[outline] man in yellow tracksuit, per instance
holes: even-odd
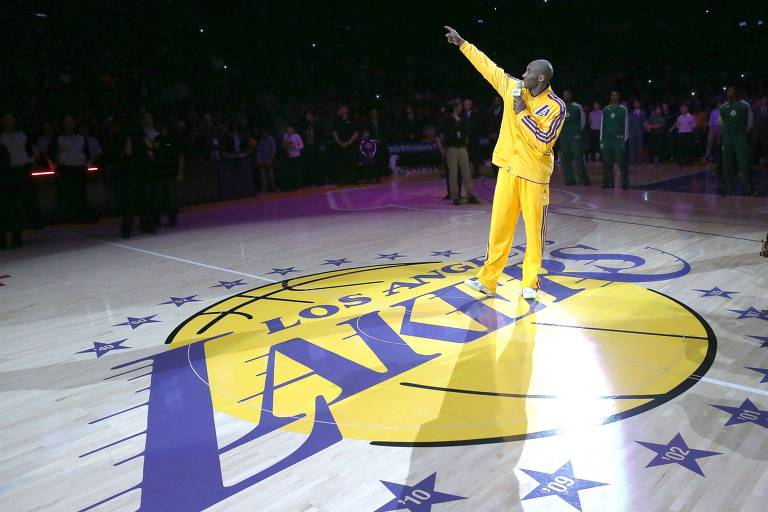
[[[564,102],[553,93],[549,83],[553,74],[552,66],[547,60],[536,60],[529,64],[521,80],[511,77],[473,45],[463,40],[455,30],[446,26],[448,42],[459,46],[461,51],[505,101],[499,137],[491,161],[500,168],[494,197],[488,246],[485,263],[478,276],[465,282],[471,289],[490,295],[495,294],[498,278],[507,263],[518,217],[522,211],[526,232],[526,247],[523,265],[522,296],[527,299],[536,299],[539,286],[538,275],[542,260],[546,229],[546,210],[549,203],[549,180],[554,167],[553,147],[561,131],[566,112]]]

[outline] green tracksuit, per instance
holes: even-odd
[[[619,165],[622,186],[627,187],[629,183],[626,153],[626,145],[628,137],[628,111],[623,105],[608,105],[603,110],[600,138],[604,171],[603,186],[614,187],[613,168],[614,162]]]
[[[582,131],[585,124],[585,115],[583,109],[577,102],[566,103],[566,112],[563,126],[559,140],[560,142],[560,157],[562,164],[566,185],[573,185],[576,181],[573,166],[575,161],[579,182],[583,185],[589,185],[589,179],[585,167],[583,158]]]
[[[733,193],[733,177],[736,170],[744,185],[747,194],[752,194],[753,190],[751,175],[751,167],[748,154],[748,132],[752,129],[753,118],[751,106],[745,101],[741,100],[733,102],[727,102],[720,109],[720,113],[722,140],[723,176],[725,193]]]

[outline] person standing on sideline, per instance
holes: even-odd
[[[585,167],[582,133],[586,120],[584,112],[580,104],[573,101],[573,94],[569,89],[562,93],[566,108],[565,118],[560,138],[560,160],[567,186],[574,185],[577,178],[582,186],[589,186],[589,179]],[[578,176],[574,177],[574,161]]]
[[[753,125],[753,114],[751,106],[745,101],[741,99],[739,92],[734,85],[727,88],[727,101],[720,109],[720,119],[722,130],[723,185],[722,192],[727,195],[733,193],[733,175],[737,173],[743,183],[746,194],[751,196],[754,192],[752,181],[748,150],[748,135]]]
[[[646,115],[642,109],[639,100],[633,100],[633,108],[629,118],[629,164],[637,164],[641,163],[643,159],[644,139]]]
[[[351,118],[348,105],[341,105],[337,112],[337,117],[333,124],[331,135],[336,144],[337,164],[337,184],[355,183],[355,168],[357,160],[358,150],[358,145],[356,142],[359,138],[359,132],[358,128]]]
[[[8,235],[10,235],[10,248],[18,248],[22,246],[22,222],[23,208],[21,189],[21,181],[18,174],[11,172],[12,167],[10,154],[5,144],[0,144],[0,249],[6,249]]]
[[[11,113],[3,115],[3,130],[0,136],[0,144],[5,147],[9,155],[9,162],[12,187],[16,190],[22,205],[22,213],[19,217],[22,227],[28,227],[37,228],[41,227],[40,218],[40,211],[34,184],[30,175],[34,154],[34,148],[30,138],[23,132],[16,129],[16,119]]]
[[[721,137],[721,130],[719,109],[721,105],[718,105],[713,108],[709,114],[708,125],[707,142],[705,156],[706,161],[714,161],[718,159]]]
[[[494,96],[491,107],[488,113],[488,117],[487,121],[488,123],[489,139],[491,148],[495,147],[498,141],[503,112],[503,100],[498,96]],[[494,164],[492,164],[494,178],[498,175],[499,168]]]
[[[480,169],[482,162],[482,156],[480,146],[480,140],[484,127],[483,128],[482,117],[474,109],[474,104],[472,100],[467,98],[463,102],[463,116],[468,142],[467,149],[473,177],[475,178],[479,177]]]
[[[450,112],[440,129],[440,145],[445,148],[448,171],[449,194],[454,205],[461,204],[460,192],[457,177],[459,171],[461,172],[463,186],[467,196],[467,202],[471,204],[478,204],[479,202],[475,196],[475,193],[468,150],[468,136],[466,130],[466,118],[462,116],[462,103],[458,98],[450,103]]]
[[[283,145],[286,155],[286,171],[292,181],[295,188],[299,189],[303,187],[303,175],[301,167],[301,158],[304,145],[301,136],[295,130],[293,126],[289,125],[283,137]]]
[[[61,220],[65,222],[78,221],[85,221],[88,217],[87,182],[87,164],[90,158],[88,145],[85,137],[76,132],[76,121],[72,115],[66,115],[62,122],[62,132],[52,138],[48,153],[58,168],[59,202]]]
[[[257,155],[257,162],[260,178],[262,193],[273,192],[279,192],[275,179],[274,162],[277,153],[276,142],[274,138],[267,129],[261,128],[256,149]]]
[[[601,153],[600,142],[600,134],[602,123],[602,119],[603,113],[601,105],[595,101],[589,114],[590,146],[589,156],[592,162],[598,161],[597,155]]]
[[[182,137],[178,130],[170,131],[168,124],[161,124],[159,128],[159,134],[155,140],[155,157],[154,162],[157,175],[156,180],[157,206],[155,224],[159,226],[161,224],[160,215],[166,215],[169,227],[175,227],[178,222],[178,186],[183,180],[183,175],[185,164],[185,150]]]
[[[686,104],[680,107],[680,114],[675,122],[668,132],[671,133],[676,130],[677,134],[676,153],[678,166],[685,166],[690,165],[693,152],[694,135],[695,125],[695,117],[689,112],[689,108]]]
[[[626,148],[628,136],[628,113],[626,107],[620,104],[621,97],[617,91],[612,91],[610,97],[610,104],[604,108],[602,118],[600,134],[600,145],[602,153],[604,174],[602,188],[614,188],[614,178],[613,171],[614,163],[618,164],[620,171],[622,189],[629,189],[629,180],[626,156]]]
[[[314,113],[308,110],[305,114],[303,124],[300,130],[301,137],[304,144],[303,155],[303,166],[307,180],[310,185],[319,185],[321,186],[326,184],[326,177],[324,171],[320,164],[319,157],[319,150],[320,140],[322,133],[318,122]]]
[[[763,96],[755,108],[754,117],[754,125],[751,132],[750,151],[750,160],[753,165],[759,165],[762,156],[768,156],[768,97]]]
[[[540,286],[539,274],[541,267],[546,231],[546,210],[549,203],[549,184],[554,165],[553,147],[560,133],[565,115],[565,104],[552,91],[550,84],[553,73],[553,66],[546,60],[536,60],[528,64],[521,81],[510,76],[473,45],[463,40],[454,29],[446,26],[448,41],[457,46],[469,61],[494,88],[504,100],[504,111],[499,138],[493,154],[493,162],[501,168],[494,195],[487,253],[484,265],[476,277],[464,281],[470,289],[489,295],[495,294],[498,279],[507,263],[517,221],[521,210],[526,230],[526,245],[521,282],[523,299],[537,299]]]
[[[665,119],[663,115],[661,106],[657,106],[650,114],[645,123],[646,137],[648,144],[649,161],[657,165],[661,165],[663,158],[663,150],[664,138],[666,133],[665,124]]]

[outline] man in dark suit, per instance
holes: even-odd
[[[499,137],[500,128],[504,109],[502,100],[500,96],[495,96],[486,117],[486,125],[489,137],[490,148],[495,148],[497,142]],[[492,165],[495,176],[498,172],[498,167],[494,164]]]
[[[629,120],[629,163],[633,164],[637,164],[641,162],[643,157],[643,140],[645,129],[646,114],[642,109],[639,101],[634,99],[633,108],[630,113]]]
[[[754,105],[753,112],[753,127],[751,132],[750,149],[750,159],[753,165],[759,165],[761,157],[768,157],[768,96],[763,96],[761,100]]]
[[[482,117],[474,108],[473,101],[467,98],[463,102],[464,113],[463,114],[468,140],[468,147],[470,163],[472,168],[472,176],[476,178],[479,176],[480,167],[483,160],[479,142],[484,133],[484,125]]]

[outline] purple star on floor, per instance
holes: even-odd
[[[432,256],[436,256],[451,257],[452,255],[461,254],[460,252],[455,252],[450,249],[449,250],[443,251],[432,251]]]
[[[635,441],[639,444],[655,452],[656,456],[645,468],[676,463],[702,476],[705,476],[696,459],[722,454],[720,452],[692,449],[687,446],[680,433],[677,433],[669,443],[665,444],[659,444],[640,441]]]
[[[213,288],[218,287],[223,287],[227,289],[228,290],[236,286],[243,285],[247,284],[245,283],[244,283],[242,279],[238,279],[240,280],[226,282],[228,281],[219,281],[219,285],[212,286]]]
[[[300,272],[297,270],[295,270],[295,267],[290,267],[286,268],[273,268],[272,271],[267,273],[268,274],[279,274],[282,276],[284,276],[290,273],[295,272]]]
[[[77,354],[94,352],[97,358],[99,358],[113,350],[132,348],[127,346],[121,346],[128,338],[114,342],[108,343],[93,342],[94,347],[89,349],[78,352]]]
[[[728,310],[739,314],[738,319],[755,318],[768,321],[768,310],[759,310],[753,307],[749,307],[749,308],[745,310],[740,310],[730,309]]]
[[[579,497],[579,491],[595,487],[609,485],[605,483],[575,478],[571,461],[569,461],[553,473],[548,473],[525,469],[520,468],[525,473],[536,480],[539,485],[521,500],[525,500],[549,496],[557,496],[581,512],[581,505]]]
[[[722,290],[717,287],[715,287],[710,290],[697,289],[693,289],[703,293],[702,297],[706,297],[719,296],[728,299],[732,299],[731,295],[740,292],[730,291],[726,291]]]
[[[121,323],[113,326],[130,326],[134,330],[143,325],[150,323],[160,323],[160,321],[152,319],[158,315],[150,315],[152,316],[137,318],[131,317],[127,317],[127,322]]]
[[[406,509],[412,512],[430,512],[433,505],[437,504],[466,499],[465,497],[435,491],[436,477],[436,473],[434,473],[413,486],[404,485],[385,481],[380,481],[396,496],[390,502],[378,508],[375,512],[383,512],[401,510]]]
[[[768,428],[768,411],[760,410],[750,399],[745,399],[743,403],[738,407],[734,407],[708,404],[718,409],[731,414],[731,418],[726,422],[725,426],[730,426],[735,424],[750,423],[754,423],[764,428]]]
[[[201,300],[194,298],[198,295],[194,295],[186,297],[170,297],[170,301],[165,302],[159,304],[162,305],[171,304],[175,304],[177,307],[181,307],[183,304],[191,302],[201,301]]]
[[[768,369],[764,369],[751,367],[746,367],[744,368],[749,369],[759,373],[763,373],[763,377],[760,383],[764,383],[768,382]]]
[[[346,263],[350,263],[350,261],[346,258],[341,258],[343,259],[332,260],[326,259],[324,263],[321,265],[334,265],[338,267],[339,266]]]
[[[762,342],[762,344],[760,348],[768,348],[768,337],[758,336],[752,336],[750,335],[751,338],[756,339]]]
[[[377,258],[375,259],[388,259],[392,261],[393,261],[397,258],[402,258],[406,256],[402,255],[401,255],[397,252],[389,254],[383,254],[379,253]]]

